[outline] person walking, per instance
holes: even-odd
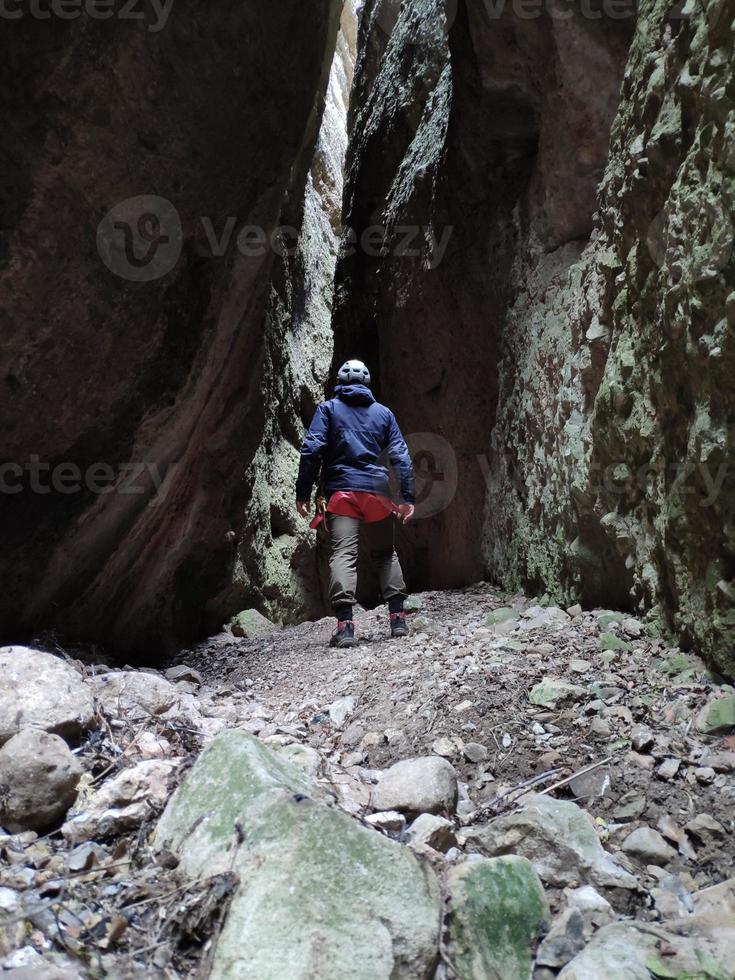
[[[409,635],[404,606],[407,595],[401,566],[395,550],[394,533],[396,519],[406,524],[414,516],[415,486],[413,467],[408,448],[392,411],[376,401],[371,389],[371,373],[361,360],[349,360],[339,369],[333,398],[319,405],[303,444],[296,487],[296,506],[300,515],[308,519],[313,486],[319,480],[324,499],[317,502],[317,515],[310,525],[315,528],[325,517],[331,544],[330,569],[330,599],[337,621],[337,629],[330,642],[334,647],[352,647],[356,644],[353,616],[357,578],[357,565],[360,528],[364,529],[372,560],[377,568],[383,600],[389,605],[391,636],[398,637]],[[400,487],[400,502],[397,506],[390,497],[388,468],[384,465],[386,459],[398,472]]]

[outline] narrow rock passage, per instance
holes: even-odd
[[[702,663],[646,633],[638,621],[608,610],[561,609],[479,584],[460,591],[425,593],[414,598],[409,639],[390,641],[385,610],[360,611],[355,619],[361,644],[347,652],[328,648],[332,619],[280,629],[253,613],[239,616],[235,631],[261,634],[249,640],[227,631],[186,652],[164,672],[120,670],[95,662],[96,650],[42,652],[15,647],[0,651],[0,715],[7,719],[0,736],[0,913],[0,963],[7,971],[56,969],[64,980],[101,976],[272,978],[497,978],[501,980],[612,980],[691,975],[717,980],[735,977],[735,691],[715,684]],[[53,660],[59,678],[53,693],[43,679]]]

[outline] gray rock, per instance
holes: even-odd
[[[656,775],[661,779],[665,781],[671,781],[678,773],[681,764],[679,759],[673,758],[667,758],[656,768]]]
[[[396,810],[409,813],[439,813],[443,811],[455,812],[458,791],[456,771],[448,761],[438,756],[430,756],[400,761],[384,772],[373,794],[372,805],[374,810]]]
[[[0,825],[13,833],[29,830],[46,831],[63,817],[76,799],[78,785],[83,769],[62,738],[45,732],[32,729],[25,729],[8,741],[0,750]]]
[[[637,880],[616,863],[612,857],[605,852],[591,823],[584,811],[572,803],[540,795],[532,795],[519,812],[504,815],[485,825],[470,828],[463,834],[468,851],[491,856],[511,852],[528,858],[541,879],[549,884],[562,886],[582,881],[603,887],[637,888]]]
[[[650,729],[642,725],[636,725],[631,731],[631,742],[633,749],[638,752],[644,752],[652,747],[654,743],[654,736]]]
[[[420,847],[427,846],[437,851],[445,853],[457,844],[455,828],[451,821],[436,815],[422,812],[413,822],[407,830],[407,841],[412,845]]]
[[[0,647],[0,746],[23,728],[34,727],[58,735],[67,740],[75,740],[93,726],[95,716],[93,699],[80,674],[71,666],[56,656],[21,646]]]
[[[487,748],[482,744],[475,742],[469,742],[464,744],[464,755],[467,760],[473,763],[478,763],[486,760],[489,754]]]
[[[696,719],[696,726],[699,731],[705,734],[723,734],[735,729],[735,694],[726,693],[710,700],[700,711]]]
[[[617,922],[601,928],[589,944],[559,973],[559,980],[651,980],[651,976],[676,977],[702,976],[702,962],[709,962],[708,974],[711,968],[720,971],[709,975],[733,976],[730,967],[718,955],[717,943],[708,936],[681,937],[655,926],[637,922]],[[666,956],[661,956],[659,950],[666,946]]]
[[[178,761],[148,760],[130,767],[107,781],[87,799],[80,799],[61,830],[65,839],[74,844],[90,840],[107,838],[133,830],[158,813],[164,806],[170,794],[170,781],[178,766]]]
[[[536,958],[536,965],[557,968],[565,965],[584,948],[586,941],[585,921],[581,912],[575,908],[567,908],[553,923],[551,928],[539,947]]]
[[[404,828],[406,824],[406,819],[404,815],[394,811],[386,811],[368,815],[364,818],[366,823],[378,830],[388,833],[400,833]]]
[[[328,713],[332,724],[336,727],[342,727],[349,716],[354,712],[357,700],[354,696],[345,696],[334,701],[328,708]]]
[[[529,703],[543,707],[554,708],[566,704],[575,703],[583,699],[587,693],[585,688],[570,683],[566,681],[551,677],[548,677],[533,687],[529,694]]]
[[[622,851],[648,864],[664,866],[677,857],[675,849],[666,842],[662,835],[652,828],[640,827],[627,836],[622,845]]]
[[[264,616],[257,610],[249,609],[241,612],[230,620],[227,625],[235,637],[250,639],[267,636],[277,631],[279,627]]]
[[[175,687],[161,676],[141,671],[118,671],[91,678],[89,682],[95,696],[101,704],[106,714],[111,717],[125,716],[132,714],[136,716],[148,714],[162,715],[172,707],[180,696]]]
[[[196,685],[203,685],[203,677],[199,671],[186,665],[177,665],[166,670],[164,675],[166,679],[173,683],[184,681],[188,681]]]
[[[446,876],[445,888],[448,894],[448,915],[449,955],[460,980],[530,980],[532,965],[532,948],[549,917],[548,906],[542,885],[529,862],[522,857],[507,855],[499,858],[471,860],[451,867]]]
[[[362,826],[340,811],[318,800],[319,787],[261,743],[240,731],[226,731],[209,745],[186,776],[159,823],[155,842],[181,857],[181,870],[193,876],[233,869],[242,883],[235,893],[214,950],[209,975],[213,980],[277,980],[318,975],[319,980],[389,980],[407,980],[427,976],[435,961],[439,935],[440,902],[438,885],[432,870],[418,861],[410,849]],[[241,826],[245,841],[239,845],[235,825]]]

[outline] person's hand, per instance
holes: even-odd
[[[299,514],[304,518],[308,518],[309,513],[311,505],[311,501],[297,501],[296,508]]]
[[[404,524],[408,523],[413,518],[415,511],[415,507],[411,504],[404,503],[399,505],[398,512],[399,510],[399,520]]]

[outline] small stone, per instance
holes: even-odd
[[[395,811],[386,811],[378,813],[372,814],[365,817],[365,822],[376,829],[388,833],[400,833],[406,825],[406,819],[404,815]]]
[[[643,627],[639,621],[632,618],[629,618],[622,621],[621,626],[622,631],[630,638],[637,639],[643,635]]]
[[[169,781],[177,766],[175,761],[148,760],[126,769],[106,782],[71,814],[62,828],[63,837],[72,843],[111,837],[137,828],[147,819],[155,815],[165,804],[169,795]]]
[[[609,767],[600,767],[592,771],[575,776],[569,783],[570,790],[577,799],[594,800],[608,795],[611,788],[611,775]]]
[[[478,763],[484,761],[488,758],[488,751],[486,747],[479,743],[475,742],[469,742],[464,745],[464,755],[467,760],[473,763]]]
[[[612,736],[612,729],[609,723],[602,718],[597,717],[592,720],[590,727],[591,733],[603,738]]]
[[[540,966],[559,968],[565,965],[584,948],[586,942],[584,918],[579,910],[575,908],[568,908],[554,922],[551,928],[539,947],[536,958],[536,963]]]
[[[664,866],[676,858],[676,852],[657,831],[647,827],[640,827],[627,836],[622,845],[623,851],[647,864]]]
[[[632,764],[640,767],[645,770],[650,771],[654,768],[655,762],[654,758],[649,755],[645,755],[632,751],[627,754],[627,760]]]
[[[24,729],[8,741],[0,751],[0,825],[13,833],[29,830],[45,831],[63,817],[76,799],[78,786],[83,770],[78,760],[71,752],[63,739],[58,736],[33,729]]]
[[[453,707],[453,710],[458,713],[463,713],[469,710],[474,706],[474,702],[470,700],[464,700],[458,704]]]
[[[187,681],[200,686],[203,684],[203,677],[199,671],[191,667],[184,665],[177,665],[166,670],[164,675],[166,679],[173,683],[181,681]]]
[[[591,913],[600,913],[612,917],[614,913],[611,904],[590,885],[584,885],[576,888],[567,888],[564,892],[569,906],[578,909],[582,914]]]
[[[529,694],[530,703],[543,707],[553,708],[558,706],[577,702],[584,698],[587,692],[584,688],[565,681],[547,677],[532,688]]]
[[[385,771],[373,794],[373,809],[378,810],[394,810],[417,813],[437,813],[444,811],[455,812],[458,791],[456,771],[448,761],[436,756],[401,760]]]
[[[407,833],[407,841],[414,846],[427,846],[437,851],[445,853],[451,848],[457,846],[457,840],[454,825],[447,819],[431,814],[423,813],[409,826]]]
[[[333,726],[338,728],[342,727],[347,719],[354,711],[358,700],[353,696],[346,696],[338,699],[328,706],[328,713]]]
[[[654,735],[649,729],[641,725],[635,725],[631,731],[631,743],[633,748],[638,752],[644,752],[651,748],[654,743]]]
[[[567,613],[571,618],[575,618],[583,614],[583,610],[581,604],[576,604],[565,609]]]
[[[667,758],[660,764],[656,770],[656,775],[661,779],[665,781],[671,781],[678,773],[681,764],[679,759],[673,758]]]
[[[699,767],[694,769],[694,775],[698,782],[703,785],[708,785],[714,782],[716,774],[714,769],[710,767]]]
[[[685,829],[691,834],[703,840],[710,835],[720,837],[724,837],[726,834],[725,828],[718,821],[708,814],[700,814],[696,816],[685,825]]]
[[[432,752],[437,755],[447,759],[455,758],[458,754],[458,749],[456,743],[451,739],[447,737],[439,737],[432,744]]]
[[[569,661],[569,669],[574,673],[581,674],[585,674],[591,671],[593,665],[587,661],[579,659],[573,659]]]

